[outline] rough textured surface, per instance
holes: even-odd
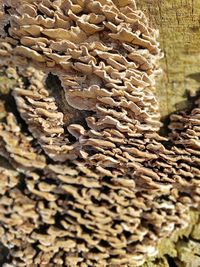
[[[138,7],[142,9],[148,17],[152,25],[160,30],[160,45],[165,54],[165,57],[162,61],[162,68],[164,72],[162,80],[156,84],[157,94],[160,100],[162,116],[167,116],[171,113],[188,105],[187,98],[187,90],[192,91],[193,93],[199,90],[200,86],[200,73],[199,69],[200,51],[200,23],[199,19],[200,15],[200,7],[199,0],[189,0],[185,1],[175,0],[136,0]]]
[[[184,229],[176,231],[168,238],[164,239],[159,243],[158,248],[159,252],[155,259],[149,258],[146,262],[142,267],[171,267],[175,266],[180,267],[199,267],[200,261],[199,249],[200,245],[199,230],[200,220],[200,216],[199,211],[195,212],[190,212],[190,224]]]
[[[129,149],[131,139],[127,136],[139,138],[145,132],[158,131],[160,126],[157,100],[154,95],[155,77],[158,71],[157,61],[161,56],[157,41],[158,32],[150,28],[144,14],[137,10],[133,1],[126,1],[120,4],[109,1],[99,1],[92,3],[81,1],[76,6],[67,2],[31,1],[21,8],[21,1],[9,4],[5,1],[4,3],[10,14],[8,26],[2,34],[4,47],[0,52],[2,63],[8,63],[24,67],[29,64],[39,67],[47,73],[52,72],[58,76],[65,91],[64,100],[71,108],[68,113],[73,117],[64,122],[61,113],[54,114],[46,112],[42,107],[28,111],[24,108],[26,92],[18,90],[15,98],[21,114],[28,124],[30,130],[36,138],[40,135],[40,141],[45,147],[45,152],[53,159],[57,154],[61,161],[79,157],[90,160],[92,164],[97,163],[104,167],[113,167],[122,164],[121,158],[126,157],[122,168],[126,168],[129,160]],[[48,132],[51,126],[43,125],[48,123],[49,119],[42,122],[41,116],[50,116],[52,121],[57,116],[58,121],[54,132]],[[32,101],[40,97],[34,94],[46,94],[47,98],[45,102],[51,101],[48,97],[48,93],[38,92],[41,88],[38,84],[37,76],[35,88],[29,88],[33,91]],[[68,131],[76,141],[72,142],[68,138],[63,136],[64,131],[62,127],[64,123]],[[56,145],[50,138],[55,134],[60,135]],[[36,123],[43,124],[42,132],[47,131],[44,137]],[[73,119],[74,114],[80,110],[79,118]],[[57,106],[48,108],[57,110]],[[31,112],[40,112],[37,115]],[[38,120],[32,117],[39,116]],[[137,150],[131,153],[137,154]]]
[[[144,263],[146,257],[157,255],[157,244],[176,230],[188,226],[190,208],[198,209],[200,204],[200,172],[199,168],[200,104],[197,97],[191,109],[172,116],[169,139],[159,135],[160,126],[158,104],[155,94],[155,78],[159,72],[157,60],[161,57],[156,31],[150,27],[144,14],[137,9],[133,1],[110,1],[102,0],[90,2],[82,0],[72,1],[22,1],[4,1],[2,11],[1,22],[5,26],[1,33],[2,47],[0,51],[2,64],[16,66],[15,79],[16,83],[9,94],[4,90],[1,98],[0,153],[11,165],[1,167],[2,177],[2,193],[0,198],[1,220],[0,234],[2,243],[10,249],[8,259],[9,266],[82,266],[138,266]],[[11,109],[9,105],[11,99],[15,100]],[[51,84],[54,79],[56,86]]]

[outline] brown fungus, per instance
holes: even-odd
[[[18,114],[5,110],[0,125],[0,154],[8,160],[15,170],[0,166],[1,181],[0,186],[0,224],[1,242],[10,249],[6,266],[100,266],[137,266],[142,265],[147,256],[154,256],[157,252],[156,246],[161,239],[170,235],[174,230],[187,226],[189,219],[188,212],[190,207],[199,208],[200,202],[199,138],[200,110],[198,101],[193,111],[174,115],[170,124],[171,134],[169,138],[161,137],[158,132],[161,126],[158,102],[155,95],[155,78],[159,72],[158,60],[162,56],[157,39],[158,31],[151,28],[145,15],[137,9],[134,0],[97,0],[93,1],[81,0],[51,1],[47,0],[2,0],[0,10],[0,23],[5,26],[0,33],[0,63],[16,67],[17,84],[12,90]],[[15,117],[20,117],[23,121],[17,122]],[[165,143],[173,143],[169,149]]]

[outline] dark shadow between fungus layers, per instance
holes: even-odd
[[[199,155],[200,117],[200,103],[198,99],[189,113],[182,112],[171,117],[169,138],[158,134],[161,126],[158,101],[155,95],[155,78],[160,72],[158,62],[162,55],[157,41],[158,31],[149,27],[148,21],[142,11],[137,9],[134,0],[99,0],[95,1],[79,0],[54,1],[44,0],[0,0],[0,14],[1,30],[0,61],[3,66],[13,67],[15,85],[11,87],[11,97],[19,115],[7,108],[8,102],[1,99],[2,114],[0,124],[0,155],[6,159],[12,167],[0,166],[1,181],[0,186],[0,240],[4,246],[10,248],[6,266],[78,266],[82,267],[93,266],[141,266],[147,257],[155,256],[158,251],[157,246],[160,241],[169,236],[175,231],[188,226],[190,219],[189,212],[191,208],[199,210],[200,201],[200,159]]]

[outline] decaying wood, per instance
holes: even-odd
[[[200,4],[196,3],[199,1],[145,0],[138,0],[138,5],[149,17],[150,23],[155,26],[160,28],[160,38],[161,46],[165,56],[162,62],[162,67],[164,71],[163,77],[157,86],[157,90],[161,105],[161,113],[165,117],[175,110],[181,109],[188,104],[186,95],[188,90],[192,93],[198,91],[200,79],[199,61],[200,57],[197,52],[200,52],[200,25],[199,21],[200,11]],[[176,232],[167,240],[163,240],[159,245],[159,254],[156,259],[150,259],[145,263],[144,267],[154,267],[158,266],[163,267],[175,266],[182,267],[187,267],[191,266],[198,267],[200,260],[199,256],[200,252],[200,233],[199,224],[200,226],[199,212],[191,213],[191,222],[186,229]],[[32,113],[29,113],[30,117],[26,118],[27,114],[19,107],[23,102],[23,109],[25,105],[21,96],[26,90],[19,89],[15,89],[13,94],[18,105],[18,112],[25,121],[31,118]],[[33,188],[29,180],[29,190],[39,197],[41,196],[40,192]],[[17,135],[23,140],[22,145],[26,147],[24,144],[31,140],[26,140],[26,135],[22,136],[20,134]],[[54,200],[53,195],[48,194],[42,193],[48,201],[49,196]],[[11,122],[11,128],[16,128],[11,116],[9,120]],[[32,167],[33,162],[26,161],[27,168]],[[3,88],[13,87],[3,81]],[[37,180],[39,176],[34,175],[30,178]],[[14,153],[12,153],[12,157],[11,164],[15,160]],[[51,167],[47,167],[46,171],[49,175]],[[39,139],[38,135],[34,134],[34,138]],[[6,151],[8,155],[8,159],[10,159],[9,151]],[[48,186],[48,190],[55,190]],[[31,155],[36,152],[31,150]],[[8,141],[7,149],[10,149]],[[38,142],[41,146],[45,144]],[[67,187],[62,187],[67,191]],[[40,186],[39,181],[37,186]]]
[[[151,23],[160,28],[160,39],[161,47],[165,55],[163,61],[162,59],[163,76],[161,80],[157,82],[157,92],[160,100],[161,110],[161,114],[165,116],[188,105],[187,96],[187,91],[194,93],[200,90],[200,4],[199,0],[138,0],[138,5],[148,16]],[[198,252],[194,259],[192,250],[200,251],[200,234],[199,221],[195,221],[191,220],[191,229],[193,226],[196,230],[192,234],[185,237],[179,232],[180,238],[177,243],[173,242],[173,238],[166,241],[168,251],[163,252],[166,256],[158,258],[154,261],[151,260],[144,265],[144,267],[160,267],[177,266],[186,267],[193,266],[198,267],[199,265]],[[198,225],[195,227],[195,222]]]
[[[187,105],[186,91],[188,90],[194,92],[199,90],[200,86],[200,0],[138,0],[138,5],[148,16],[151,23],[160,29],[160,39],[161,47],[165,55],[164,59],[162,61],[162,65],[164,72],[163,79],[157,84],[158,95],[161,102],[161,111],[162,115],[167,115],[170,113]]]

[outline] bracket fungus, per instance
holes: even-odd
[[[169,138],[158,134],[161,126],[158,101],[155,94],[155,78],[160,72],[158,60],[162,57],[158,41],[158,31],[150,27],[148,20],[142,11],[137,9],[134,0],[0,0],[0,65],[15,68],[15,83],[10,94],[15,107],[10,108],[6,97],[0,97],[0,107],[4,115],[0,117],[0,154],[10,162],[8,166],[0,166],[0,241],[10,250],[5,267],[18,266],[78,266],[82,267],[93,266],[141,266],[147,257],[156,255],[158,242],[176,230],[188,225],[190,208],[196,209],[200,208],[200,103],[198,99],[193,110],[174,114],[171,118]]]

